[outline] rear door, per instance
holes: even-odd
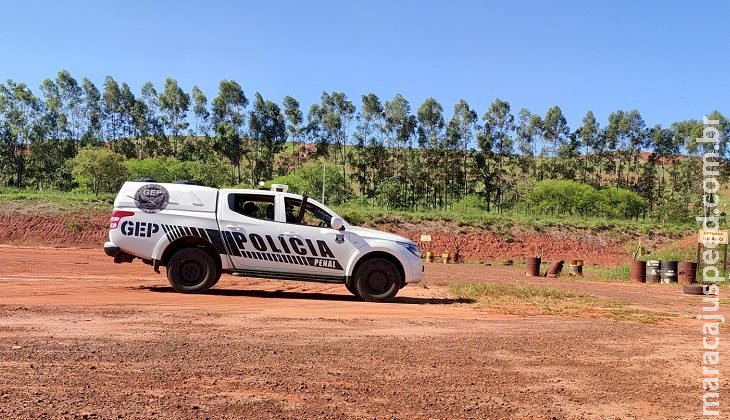
[[[274,194],[266,191],[255,192],[227,190],[222,192],[219,204],[219,225],[228,251],[235,269],[267,273],[278,271],[281,257],[276,254],[281,252],[281,245],[277,244],[279,227],[274,218],[276,211],[276,198]]]

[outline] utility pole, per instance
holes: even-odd
[[[326,167],[326,162],[327,161],[323,160],[323,169],[322,188],[322,196],[321,203],[324,204],[325,204],[325,193]]]

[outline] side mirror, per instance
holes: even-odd
[[[331,218],[330,225],[331,227],[336,230],[342,230],[344,226],[344,220],[340,217],[336,216]]]

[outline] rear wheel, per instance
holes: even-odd
[[[216,283],[220,277],[215,264],[211,256],[206,252],[197,248],[184,248],[174,254],[170,259],[167,265],[167,277],[171,285],[176,291],[184,293],[198,293],[206,291]]]
[[[393,298],[397,293],[401,286],[402,281],[400,273],[395,264],[388,260],[383,258],[374,258],[364,262],[358,269],[355,275],[354,284],[359,296],[366,301],[379,302],[387,301]]]

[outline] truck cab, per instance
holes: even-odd
[[[216,189],[193,185],[146,182],[126,182],[116,197],[110,222],[109,241],[104,244],[105,253],[119,263],[141,259],[159,271],[160,267],[166,267],[168,280],[175,290],[186,293],[203,292],[214,286],[223,273],[251,277],[341,283],[353,294],[367,301],[385,301],[394,297],[404,285],[422,281],[424,269],[419,248],[413,241],[397,235],[351,225],[326,206],[306,196],[288,193],[286,185],[275,185],[269,190],[241,189]]]

